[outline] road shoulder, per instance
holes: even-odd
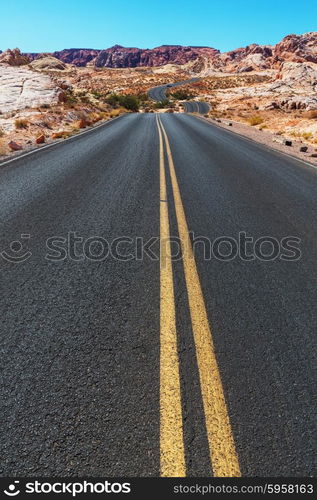
[[[309,166],[317,169],[317,157],[311,157],[310,155],[317,152],[313,146],[308,147],[308,152],[304,153],[299,151],[300,147],[307,145],[298,141],[292,141],[292,147],[279,142],[275,142],[275,140],[282,140],[282,138],[271,133],[259,130],[235,121],[223,120],[219,121],[215,119],[200,117],[193,115],[198,119],[210,124],[226,130],[251,141],[264,145],[269,149],[277,151],[283,154],[300,160]]]

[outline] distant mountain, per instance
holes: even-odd
[[[298,35],[292,34],[287,36],[275,46],[254,44],[223,53],[216,49],[209,47],[204,47],[173,45],[164,45],[151,49],[129,48],[118,45],[103,50],[70,48],[44,55],[52,56],[64,62],[78,66],[92,65],[96,67],[121,68],[130,68],[146,66],[162,66],[168,64],[175,64],[180,65],[195,61],[198,72],[219,70],[220,71],[239,72],[277,68],[285,61],[294,62],[312,62],[317,63],[317,31]],[[32,60],[43,57],[43,54],[33,53],[21,54]],[[0,53],[0,61],[5,55]]]
[[[124,68],[144,66],[161,66],[167,64],[184,64],[190,61],[197,59],[201,54],[211,58],[220,53],[218,50],[207,47],[189,47],[177,45],[165,45],[152,49],[126,48],[118,45],[112,47],[104,50],[82,49],[67,49],[49,54],[66,63],[70,63],[79,66],[85,66],[92,62],[97,67]],[[27,55],[32,60],[37,58],[40,54],[32,53]]]

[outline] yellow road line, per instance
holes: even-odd
[[[157,119],[157,125],[159,133],[160,153],[160,258],[160,459],[161,477],[181,477],[186,476],[181,397],[176,324],[173,274],[171,256],[168,208],[164,161],[164,154],[162,134]]]
[[[240,469],[225,400],[221,378],[217,362],[205,304],[198,273],[191,245],[187,222],[179,188],[169,141],[160,118],[159,120],[164,136],[169,165],[178,229],[182,247],[184,271],[196,352],[206,425],[211,460],[214,476],[223,477],[240,477]]]

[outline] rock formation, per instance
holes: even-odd
[[[130,68],[144,66],[160,66],[168,64],[182,65],[195,61],[200,61],[198,67],[212,71],[235,72],[244,72],[267,69],[278,69],[283,62],[317,62],[317,32],[310,32],[300,35],[288,35],[275,46],[253,44],[224,53],[209,47],[200,47],[173,45],[165,45],[151,49],[128,48],[117,45],[104,50],[84,49],[67,49],[49,54],[65,63],[81,66],[94,65],[98,67],[121,68]],[[37,59],[41,54],[30,53],[25,55],[31,60]]]
[[[310,62],[317,63],[317,32],[311,32],[301,35],[289,35],[285,37],[282,41],[275,46],[274,50],[274,54],[273,62],[274,64],[285,61],[298,62]]]
[[[53,70],[62,71],[66,69],[66,64],[54,57],[50,56],[43,56],[31,62],[30,65],[32,68],[40,71],[43,70]]]
[[[85,66],[93,62],[96,67],[124,68],[144,66],[161,66],[167,64],[185,64],[196,59],[202,54],[211,58],[221,53],[218,50],[207,47],[186,47],[178,45],[173,46],[165,45],[152,49],[127,48],[117,45],[112,47],[104,50],[80,49],[67,49],[49,54],[61,61],[79,66]],[[36,59],[41,55],[33,53],[26,55],[32,60]]]
[[[9,49],[1,53],[0,54],[0,64],[7,64],[11,66],[18,66],[27,64],[31,61],[30,60],[26,55],[22,55],[19,49],[15,48],[16,49]]]
[[[35,72],[28,68],[18,68],[5,65],[0,65],[0,112],[4,113],[9,111],[22,109],[28,107],[34,107],[42,105],[50,105],[55,104],[61,100],[63,96],[63,92],[61,88],[57,86],[55,82],[47,75]]]

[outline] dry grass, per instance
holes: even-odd
[[[102,119],[102,118],[101,114],[96,112],[92,112],[91,114],[90,112],[89,119],[92,123],[96,123]]]
[[[113,118],[118,116],[121,115],[121,114],[126,112],[126,110],[122,108],[117,108],[119,109],[114,109],[110,111],[110,117]]]
[[[4,139],[0,139],[0,156],[6,156],[4,155],[8,154],[8,147],[5,140]]]
[[[64,138],[64,139],[69,137],[73,134],[72,133],[71,131],[60,131],[52,134],[52,138],[55,139],[59,139]]]
[[[264,121],[264,119],[259,115],[253,115],[248,119],[248,123],[252,126],[254,126],[262,124]]]
[[[18,129],[26,129],[28,127],[29,123],[26,119],[16,119],[15,122],[15,128]]]
[[[312,132],[304,132],[303,134],[302,132],[302,136],[305,140],[309,140],[312,139],[313,135]]]

